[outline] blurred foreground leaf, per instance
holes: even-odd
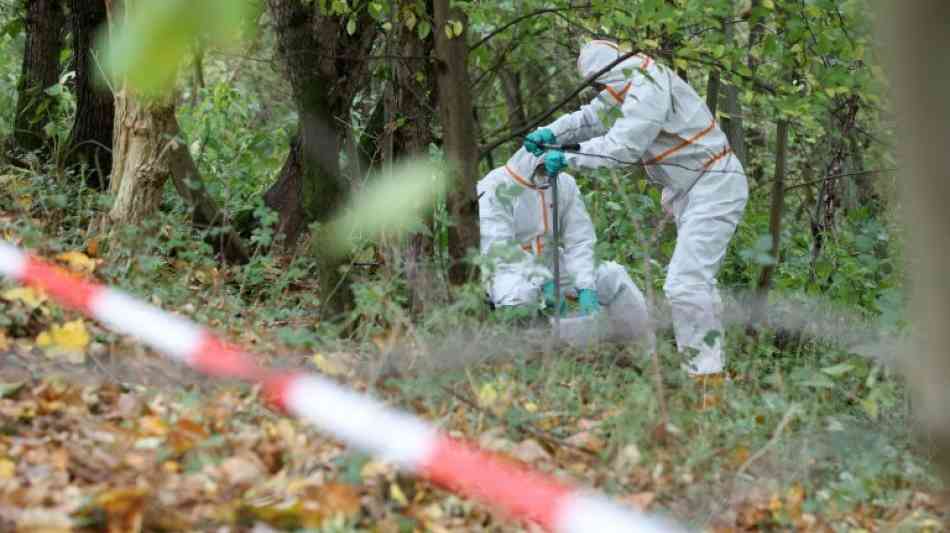
[[[240,41],[246,21],[254,18],[261,8],[259,1],[208,0],[169,0],[143,2],[126,0],[127,13],[112,16],[117,25],[110,40],[106,31],[100,37],[100,48],[105,50],[106,66],[110,76],[125,77],[131,86],[144,93],[156,93],[173,88],[178,68],[200,36],[204,43],[225,45]]]
[[[395,167],[392,172],[372,178],[366,188],[356,195],[350,205],[330,227],[330,247],[335,254],[345,254],[362,238],[375,238],[383,235],[396,236],[404,234],[418,227],[421,217],[433,209],[436,200],[446,189],[446,175],[442,167],[428,161],[417,161],[403,163]]]

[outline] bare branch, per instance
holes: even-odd
[[[542,123],[578,95],[598,78],[629,58],[637,54],[637,50],[621,55],[620,57],[589,77],[573,91],[540,116],[532,120],[528,124],[505,137],[496,141],[485,147],[481,147],[481,156],[483,157],[487,154],[503,144],[523,135],[535,128]]]
[[[473,45],[468,48],[470,53],[484,44],[489,40],[511,27],[525,20],[546,14],[570,11],[585,10],[593,8],[589,3],[585,5],[557,8],[549,8],[537,10],[515,18],[507,23],[494,30]]]

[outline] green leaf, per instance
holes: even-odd
[[[436,199],[446,191],[447,183],[444,169],[425,160],[421,159],[401,164],[390,172],[384,172],[369,181],[370,185],[353,198],[353,202],[330,227],[331,242],[313,242],[314,247],[328,246],[337,253],[344,253],[362,237],[374,237],[382,234],[395,235],[407,232],[407,228],[414,227],[421,216],[433,209]]]
[[[815,388],[826,388],[830,389],[836,387],[835,383],[827,376],[819,372],[815,372],[805,379],[800,381],[800,385]]]
[[[426,39],[431,33],[431,24],[427,21],[423,20],[418,24],[416,29],[419,39],[422,40]]]
[[[6,398],[11,396],[17,393],[23,386],[24,382],[15,382],[11,383],[0,383],[0,398]]]
[[[861,400],[860,404],[863,409],[870,419],[877,420],[879,416],[879,405],[876,399],[873,394],[862,400]]]
[[[349,19],[346,26],[346,30],[348,35],[352,35],[355,34],[357,27],[355,20],[351,18],[352,19]]]
[[[839,377],[844,375],[850,372],[855,369],[854,365],[850,363],[846,362],[824,368],[821,370],[823,373],[833,377]]]
[[[130,12],[123,16],[114,32],[114,37],[110,40],[106,31],[101,34],[99,45],[105,49],[106,69],[113,76],[126,79],[131,86],[145,93],[163,92],[173,87],[180,63],[188,56],[195,41],[199,37],[216,45],[227,45],[240,40],[244,21],[255,17],[261,6],[254,2],[235,2],[231,0],[164,0],[160,2],[143,2],[132,4]]]

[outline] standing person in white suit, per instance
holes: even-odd
[[[481,253],[486,259],[485,279],[488,296],[495,308],[504,311],[519,309],[529,316],[544,307],[552,314],[555,306],[553,213],[552,194],[543,160],[522,148],[502,167],[493,170],[478,183]],[[616,263],[608,262],[595,266],[594,248],[596,241],[594,228],[573,177],[561,172],[558,176],[558,214],[561,236],[560,267],[562,291],[577,298],[582,315],[594,315],[606,309],[612,340],[631,340],[646,331],[647,307],[642,294],[623,267]]]
[[[722,373],[725,363],[722,344],[721,301],[717,288],[716,278],[730,241],[741,218],[748,198],[748,186],[744,170],[703,99],[670,69],[643,55],[634,55],[598,77],[593,84],[602,91],[597,98],[577,111],[566,115],[527,136],[524,147],[533,154],[544,157],[545,163],[553,169],[569,168],[588,169],[643,164],[649,176],[663,187],[664,207],[672,212],[677,226],[677,243],[668,270],[664,291],[671,305],[678,348],[689,355],[687,370],[692,376]],[[622,55],[617,45],[608,41],[594,40],[585,45],[580,52],[577,64],[580,76],[589,78],[619,59]],[[580,143],[577,151],[545,150],[544,145],[563,145]],[[619,117],[610,127],[605,122],[612,110],[619,110]]]

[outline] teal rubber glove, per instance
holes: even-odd
[[[544,144],[556,144],[556,138],[553,132],[547,128],[541,128],[533,132],[526,137],[524,143],[525,149],[536,156],[540,156],[544,153],[544,149],[539,145]]]
[[[555,284],[553,280],[547,282],[542,286],[542,290],[545,304],[547,309],[554,309],[556,302]],[[566,299],[562,297],[560,309],[558,313],[560,315],[565,315],[567,308],[567,304]]]
[[[599,299],[596,292],[591,289],[582,289],[578,291],[578,297],[581,315],[588,316],[596,314],[600,311]]]
[[[544,154],[544,164],[546,172],[549,177],[556,177],[560,172],[563,169],[567,166],[566,160],[563,152],[559,150],[552,150]]]

